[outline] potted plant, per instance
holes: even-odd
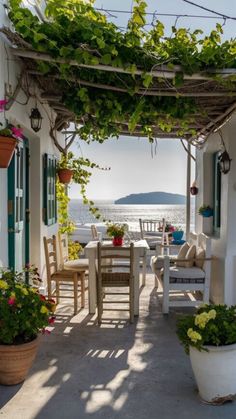
[[[14,385],[24,381],[36,355],[38,344],[38,336],[40,332],[47,333],[46,326],[54,321],[53,313],[55,309],[55,304],[54,300],[48,300],[38,292],[38,288],[32,283],[32,279],[38,278],[37,270],[33,268],[28,268],[20,273],[14,273],[8,270],[1,271],[0,286],[0,384],[9,385]],[[25,274],[31,285],[24,282]]]
[[[202,215],[204,217],[211,217],[213,214],[213,209],[208,205],[204,205],[200,207],[198,211],[200,215]]]
[[[123,242],[123,238],[125,234],[125,233],[128,229],[128,228],[127,224],[122,224],[114,223],[112,224],[108,224],[107,229],[107,234],[108,236],[113,238],[113,245],[116,246],[122,246]]]
[[[17,140],[18,138],[22,138],[22,130],[20,127],[16,127],[12,127],[0,128],[0,168],[7,168],[9,165],[13,155],[16,146],[18,141]],[[0,122],[0,127],[4,126]]]
[[[73,174],[73,153],[71,152],[66,153],[68,154],[62,154],[60,161],[58,163],[57,167],[57,171],[60,183],[67,184],[69,184],[71,181]]]
[[[190,354],[191,363],[201,398],[209,403],[217,404],[221,404],[226,401],[235,399],[236,395],[236,306],[228,307],[225,305],[203,305],[198,309],[196,314],[183,317],[178,321],[177,328],[177,333],[181,342],[183,345],[187,354]]]

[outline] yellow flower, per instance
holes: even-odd
[[[11,292],[10,297],[11,298],[15,298],[16,296],[15,292]]]
[[[6,281],[2,280],[0,280],[0,289],[4,289],[4,290],[8,289],[8,285]]]
[[[199,333],[195,331],[191,328],[189,328],[187,332],[188,337],[190,338],[193,343],[197,343],[197,341],[202,339],[202,337]]]
[[[49,311],[45,305],[43,305],[40,310],[41,313],[44,314],[48,314],[49,312]]]
[[[30,290],[31,292],[36,294],[37,292],[38,294],[38,288],[31,287]]]
[[[22,287],[21,291],[25,296],[29,295],[28,290],[26,288]]]
[[[209,319],[215,319],[216,318],[216,314],[217,314],[215,309],[213,309],[208,312]]]

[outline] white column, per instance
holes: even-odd
[[[187,147],[188,148],[187,159],[187,166],[186,185],[186,240],[188,240],[189,239],[190,227],[191,206],[191,197],[190,193],[191,179],[191,146],[189,143]]]

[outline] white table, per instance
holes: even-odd
[[[96,310],[97,302],[97,297],[96,274],[96,266],[95,264],[97,256],[97,241],[90,241],[84,249],[85,251],[85,255],[89,260],[89,313],[94,314]],[[134,242],[134,315],[139,315],[139,266],[140,258],[143,258],[143,261],[145,261],[146,251],[150,248],[145,240],[141,240]],[[113,243],[110,241],[103,242],[109,246]],[[114,248],[117,252],[119,249],[118,245]]]

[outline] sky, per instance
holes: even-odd
[[[102,144],[92,143],[88,145],[81,141],[77,140],[72,149],[75,154],[84,156],[104,167],[112,167],[109,171],[94,170],[89,184],[87,188],[87,196],[91,199],[114,200],[132,193],[138,193],[160,191],[186,194],[186,167],[187,155],[178,139],[159,139],[153,149],[147,139],[134,137],[121,137],[117,139],[109,139]],[[202,10],[181,0],[146,0],[148,7],[148,12],[213,16],[217,16],[209,12]],[[197,18],[182,17],[177,20],[176,26],[193,29],[202,29],[206,35],[214,28],[217,22],[223,23],[223,19]],[[236,17],[236,0],[191,0],[195,3],[226,15]],[[95,7],[117,10],[132,10],[132,0],[95,0]],[[235,36],[236,20],[226,20],[224,26],[224,40]],[[109,18],[118,26],[125,28],[129,14],[114,13],[117,17]],[[171,31],[171,27],[175,25],[176,17],[169,17],[159,16],[158,18],[164,23],[167,37]],[[79,198],[79,185],[72,185],[69,192],[70,198]],[[192,168],[192,179],[194,179],[194,162]]]

